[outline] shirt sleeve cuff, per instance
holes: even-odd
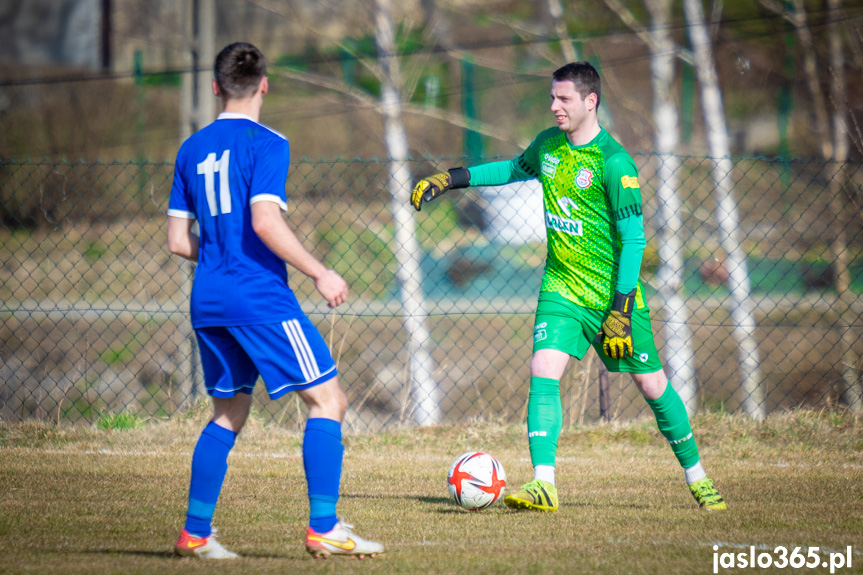
[[[265,201],[272,202],[278,204],[282,211],[287,211],[287,205],[285,201],[281,199],[278,195],[272,194],[260,194],[255,196],[250,199],[250,205],[261,201]]]
[[[167,213],[168,216],[176,217],[178,218],[196,220],[197,218],[195,214],[191,212],[183,210],[175,209],[169,209]]]

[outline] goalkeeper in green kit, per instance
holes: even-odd
[[[629,153],[598,124],[597,114],[602,88],[598,73],[587,61],[564,65],[553,73],[550,106],[558,125],[541,132],[521,155],[510,161],[488,163],[466,169],[458,168],[420,180],[412,192],[411,202],[415,209],[453,188],[499,185],[536,178],[542,183],[548,254],[536,311],[527,421],[528,438],[535,479],[504,499],[507,507],[554,512],[559,506],[554,474],[557,444],[562,425],[562,410],[559,383],[571,355],[580,361],[592,344],[610,372],[628,372],[654,413],[659,428],[684,470],[686,482],[701,509],[726,510],[725,502],[702,467],[685,406],[664,373],[654,341],[649,314],[638,279],[643,251],[646,245],[637,168]]]

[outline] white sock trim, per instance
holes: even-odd
[[[702,466],[700,461],[693,466],[684,469],[685,476],[686,482],[690,485],[706,477],[706,473]]]
[[[555,484],[555,467],[548,465],[535,465],[534,468],[534,479],[542,480],[547,482],[553,485]]]

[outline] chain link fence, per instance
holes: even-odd
[[[743,410],[755,417],[794,407],[846,405],[859,411],[863,275],[861,220],[863,173],[859,164],[838,165],[817,161],[738,158],[733,159],[733,210],[716,197],[716,163],[710,158],[637,155],[648,241],[641,274],[651,310],[658,346],[672,381],[692,410]],[[332,312],[300,273],[289,274],[292,287],[330,346],[351,404],[346,420],[349,430],[364,431],[419,421],[418,410],[433,400],[436,422],[463,422],[480,416],[515,423],[525,418],[535,303],[546,258],[541,193],[536,182],[451,193],[414,217],[416,250],[398,244],[388,185],[389,162],[339,160],[296,163],[288,178],[289,221],[307,247],[345,277],[352,289],[351,302]],[[0,418],[93,422],[106,413],[130,412],[142,417],[170,418],[205,400],[205,392],[187,309],[194,266],[166,252],[166,214],[174,166],[170,163],[6,162],[0,164],[0,382]],[[603,373],[592,350],[581,362],[572,361],[561,383],[565,425],[636,416],[648,409],[627,375]],[[255,408],[263,416],[283,425],[301,425],[303,408],[294,393],[271,403],[258,385]],[[419,263],[421,293],[405,294],[398,276],[405,257]],[[409,162],[414,179],[464,162],[458,158]],[[419,305],[425,341],[406,331],[408,301]],[[431,356],[430,381],[417,383],[414,357],[422,350]],[[659,180],[674,181],[673,190],[657,190]]]

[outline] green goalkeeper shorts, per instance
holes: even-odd
[[[584,357],[592,344],[609,372],[648,373],[659,371],[662,367],[655,342],[647,307],[633,310],[632,323],[634,356],[618,360],[608,357],[602,349],[602,344],[593,342],[608,312],[579,306],[558,294],[549,292],[540,292],[535,319],[533,352],[543,349],[552,349],[564,352],[580,360]]]

